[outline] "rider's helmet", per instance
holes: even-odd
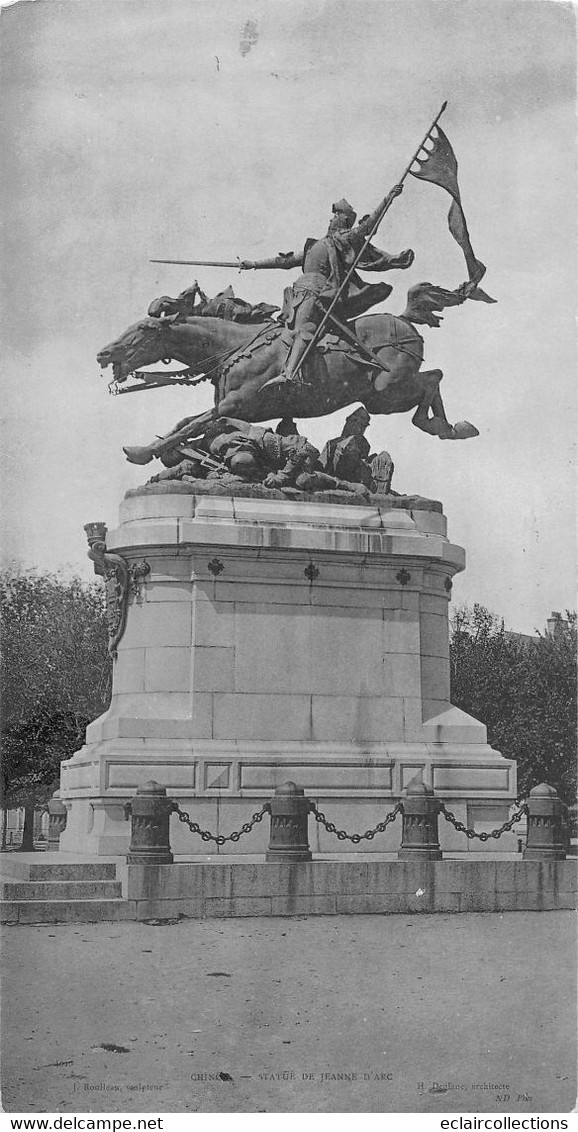
[[[363,434],[371,422],[371,418],[369,412],[362,406],[350,413],[346,420],[342,432],[342,436],[349,436],[357,434]]]
[[[346,227],[350,229],[354,225],[357,215],[353,208],[345,198],[342,199],[332,204],[332,213],[337,216],[342,217],[346,222]]]

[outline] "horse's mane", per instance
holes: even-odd
[[[207,325],[216,330],[225,327],[230,327],[238,331],[245,333],[248,338],[254,337],[267,329],[273,329],[277,328],[282,329],[282,324],[278,323],[274,320],[269,320],[262,323],[247,323],[230,320],[215,316],[194,315],[190,315],[183,319],[176,320],[173,324],[176,328],[180,325],[187,325],[201,327]]]

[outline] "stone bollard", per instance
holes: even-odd
[[[402,843],[398,853],[398,859],[415,859],[438,860],[443,858],[439,843],[438,827],[439,801],[435,797],[432,789],[419,780],[413,780],[407,787],[403,804],[403,824]]]
[[[138,788],[135,797],[125,805],[125,818],[132,817],[132,836],[127,858],[127,864],[146,863],[144,864],[171,864],[174,859],[170,848],[169,829],[170,814],[175,810],[175,802],[167,797],[166,789],[154,780],[150,780]]]
[[[308,818],[310,810],[309,799],[305,797],[303,788],[298,786],[293,782],[287,782],[276,789],[271,802],[271,829],[270,842],[266,855],[266,861],[287,862],[311,861],[312,857],[308,840]]]
[[[565,859],[567,854],[567,836],[564,818],[564,805],[554,788],[543,782],[531,790],[528,799],[528,821],[526,847],[523,854],[524,860],[543,859]]]
[[[59,848],[59,839],[66,826],[67,820],[67,810],[62,800],[58,789],[52,796],[48,804],[49,823],[48,838],[48,851],[57,851]]]

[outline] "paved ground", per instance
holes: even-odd
[[[12,927],[4,930],[3,1100],[5,1111],[74,1112],[568,1112],[575,1104],[576,1026],[575,915],[570,912],[537,913],[332,917],[184,921],[160,925],[135,923]]]

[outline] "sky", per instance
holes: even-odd
[[[470,420],[481,432],[478,438],[446,443],[415,430],[410,414],[373,418],[368,435],[374,451],[385,447],[395,460],[394,490],[443,500],[451,540],[467,548],[467,569],[454,581],[454,601],[485,604],[519,632],[542,630],[551,611],[575,607],[574,437],[576,228],[575,111],[575,10],[554,0],[64,0],[24,0],[0,11],[0,72],[3,222],[2,231],[2,559],[91,578],[83,525],[96,519],[116,527],[119,500],[151,472],[126,463],[121,445],[146,443],[183,417],[211,406],[212,388],[172,389],[111,398],[95,354],[143,315],[154,296],[179,293],[196,276],[209,295],[232,283],[241,298],[279,303],[293,275],[154,265],[149,258],[256,259],[301,248],[306,237],[325,234],[332,202],[345,196],[361,214],[370,211],[397,180],[444,99],[449,101],[442,123],[458,157],[461,194],[475,253],[488,267],[483,286],[498,302],[448,309],[440,329],[423,328],[426,367],[443,369],[442,393],[450,420]],[[401,314],[408,286],[425,280],[452,289],[466,278],[463,255],[446,228],[450,198],[439,187],[409,178],[374,240],[389,252],[412,246],[416,254],[412,269],[383,277],[394,289],[383,308]],[[320,421],[300,421],[300,430],[319,446],[340,431],[346,410]]]

